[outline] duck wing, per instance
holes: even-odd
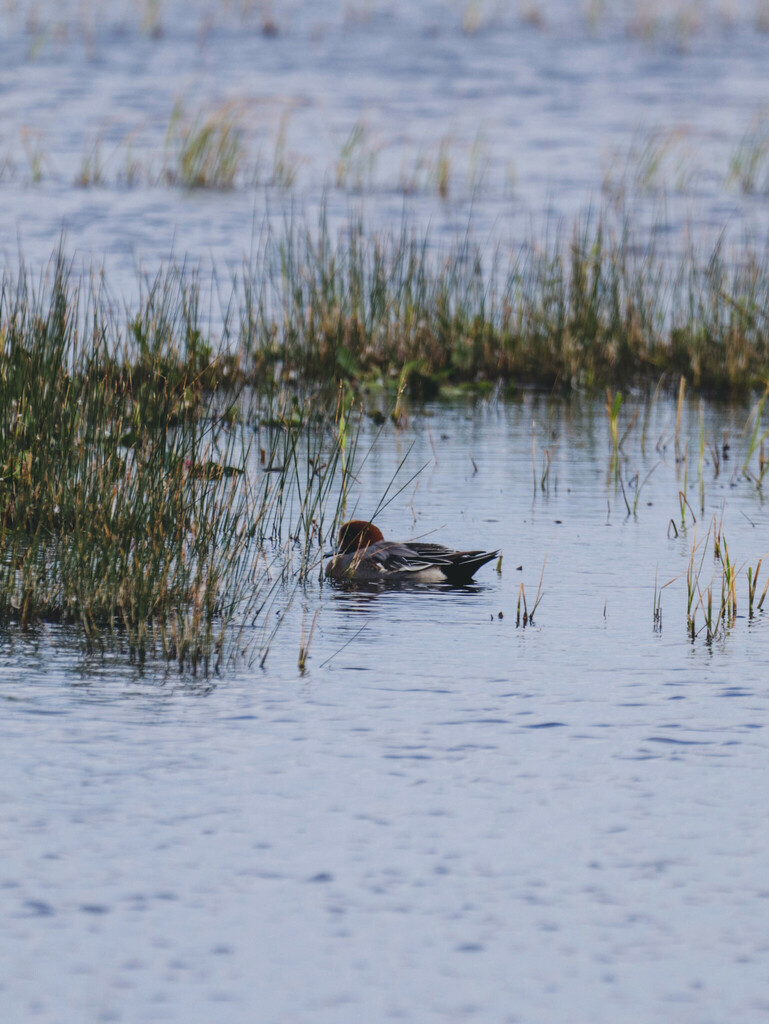
[[[452,553],[439,545],[416,545],[386,541],[369,547],[366,555],[367,559],[375,560],[383,573],[388,574],[408,575],[437,567],[442,568],[445,560],[444,556]]]
[[[384,571],[406,575],[437,568],[444,574],[448,582],[460,585],[470,581],[481,566],[498,556],[499,552],[469,551],[457,551],[438,544],[416,542],[401,544],[384,542],[380,545],[376,545],[376,559],[382,566]]]

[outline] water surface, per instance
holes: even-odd
[[[764,784],[769,644],[766,613],[748,619],[744,573],[738,580],[738,619],[714,644],[687,637],[685,571],[695,537],[691,516],[675,538],[684,468],[675,458],[675,403],[660,400],[649,410],[642,453],[643,408],[625,443],[620,469],[631,503],[633,474],[646,478],[635,516],[628,516],[617,486],[603,404],[524,397],[517,403],[480,402],[413,411],[408,433],[387,426],[359,476],[358,513],[375,506],[410,443],[416,442],[404,469],[430,463],[379,519],[389,536],[426,536],[457,545],[503,548],[501,575],[487,565],[472,588],[364,592],[312,582],[295,596],[263,668],[244,664],[208,681],[134,669],[119,658],[87,657],[71,634],[52,628],[2,641],[3,838],[0,1000],[7,1020],[290,1021],[431,1020],[760,1021],[768,1012]],[[727,430],[731,455],[716,477],[712,456],[704,459],[705,513],[699,511],[697,460],[688,455],[688,490],[700,537],[718,514],[734,562],[755,564],[766,546],[767,512],[757,486],[737,471],[746,452],[743,408],[705,408],[706,437],[721,447]],[[546,558],[542,601],[532,625],[515,626],[520,581],[531,602]],[[297,671],[300,624],[320,610],[305,675]],[[699,451],[699,406],[685,409],[678,447]],[[655,573],[664,582],[662,631],[653,628]],[[540,483],[543,448],[557,445],[544,492]],[[532,423],[535,427],[537,487],[532,472]],[[709,581],[714,560],[708,551],[701,581]]]
[[[769,1008],[765,792],[769,610],[748,618],[746,572],[769,548],[763,491],[745,474],[747,407],[702,407],[707,448],[700,473],[700,406],[687,403],[676,447],[676,406],[663,398],[641,411],[615,463],[602,400],[564,403],[528,396],[411,409],[407,430],[364,428],[363,446],[376,442],[352,496],[358,515],[372,514],[405,454],[401,480],[427,466],[378,519],[388,536],[504,550],[501,573],[487,565],[472,588],[367,592],[334,588],[315,577],[280,601],[282,624],[263,666],[245,661],[208,680],[130,665],[121,654],[87,654],[77,633],[51,626],[0,635],[3,830],[0,834],[0,1012],[4,1021],[157,1021],[165,1024],[430,1021],[725,1024],[766,1021]],[[5,5],[0,23],[0,245],[4,269],[47,263],[65,227],[68,251],[107,271],[117,305],[136,288],[136,267],[155,267],[171,254],[226,271],[248,255],[263,225],[326,208],[335,229],[361,208],[372,230],[397,231],[403,211],[441,247],[471,227],[478,240],[510,245],[603,204],[626,210],[673,248],[766,232],[765,181],[749,196],[728,181],[729,163],[744,136],[763,124],[767,36],[756,31],[754,4],[594,5],[598,21],[557,0],[522,14],[514,5],[428,3],[224,5],[194,3]],[[243,129],[246,157],[232,191],[186,190],[166,183],[166,128],[179,97],[191,116],[232,103]],[[716,515],[738,568],[738,618],[711,643],[687,635],[685,572]],[[520,583],[531,607],[542,578],[543,598],[531,625],[516,624]],[[319,612],[306,673],[297,671],[301,631]],[[357,125],[365,141],[342,175],[342,149]],[[79,188],[75,181],[98,152],[101,179]],[[701,576],[703,588],[716,570],[710,538]],[[447,199],[439,195],[440,154],[449,159]],[[662,629],[654,629],[655,581],[662,587]],[[680,513],[679,492],[684,488],[697,521]],[[553,461],[542,487],[545,449]],[[265,9],[278,31],[265,34]]]
[[[478,237],[516,246],[533,231],[541,239],[545,222],[569,224],[589,206],[629,209],[638,225],[654,226],[666,246],[711,245],[724,229],[736,242],[747,232],[764,240],[769,172],[764,81],[769,36],[755,29],[760,7],[751,2],[654,5],[637,2],[577,5],[560,1],[529,5],[444,2],[231,4],[159,2],[7,4],[0,27],[0,183],[4,199],[0,244],[7,265],[16,262],[19,244],[29,260],[45,263],[63,226],[72,249],[111,268],[117,293],[132,286],[136,264],[153,266],[171,254],[237,264],[250,249],[251,235],[272,217],[279,225],[287,207],[314,220],[323,202],[334,224],[343,224],[351,209],[364,209],[372,230],[391,230],[407,207],[411,220],[430,227],[436,246],[463,233],[470,222]],[[165,183],[174,155],[166,133],[177,101],[191,119],[228,107],[242,132],[243,161],[232,191],[187,191]],[[729,173],[746,135],[757,143],[754,194],[743,194]]]

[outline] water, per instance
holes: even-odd
[[[188,678],[85,653],[77,635],[54,627],[0,635],[3,828],[0,838],[0,1014],[4,1021],[267,1022],[466,1021],[724,1024],[766,1020],[769,1009],[766,844],[767,611],[748,619],[745,570],[766,552],[767,512],[760,489],[740,472],[747,451],[746,407],[702,407],[709,448],[703,466],[705,512],[699,507],[699,404],[685,406],[676,463],[676,407],[666,399],[640,411],[615,468],[602,400],[561,403],[526,394],[517,402],[484,401],[411,410],[407,431],[387,425],[358,478],[357,512],[370,515],[413,441],[400,481],[428,465],[379,518],[388,536],[504,549],[501,575],[488,565],[466,590],[348,591],[312,580],[294,596],[263,668],[245,662],[212,679]],[[532,226],[627,196],[641,223],[654,223],[672,245],[765,229],[765,197],[741,195],[726,183],[730,158],[764,105],[766,37],[754,31],[754,4],[702,5],[696,32],[667,12],[648,40],[627,30],[654,7],[612,4],[592,31],[575,4],[542,4],[543,25],[523,21],[512,5],[275,3],[276,37],[262,35],[263,9],[200,3],[4,5],[0,22],[4,266],[46,263],[65,225],[69,250],[106,267],[116,296],[132,292],[137,265],[152,267],[172,253],[225,268],[242,260],[264,222],[279,224],[291,204],[312,221],[324,200],[336,224],[361,206],[374,229],[395,229],[403,212],[431,228],[437,246],[472,224],[477,237],[520,241]],[[234,190],[185,192],[162,182],[166,128],[179,95],[190,112],[234,102],[242,119],[248,155]],[[716,515],[738,568],[738,618],[710,644],[686,632],[686,568]],[[341,148],[359,122],[376,161],[352,166],[345,186],[335,184]],[[281,124],[296,180],[290,192],[271,181]],[[650,131],[667,140],[660,171],[644,179],[643,147]],[[104,166],[101,185],[73,184],[97,141]],[[448,202],[437,195],[436,163],[444,138],[452,161]],[[520,583],[531,608],[541,579],[543,595],[532,625],[515,624]],[[319,611],[305,675],[297,670],[301,629]],[[662,629],[654,629],[655,577],[662,590]],[[700,577],[704,588],[714,572],[711,537]],[[682,529],[679,496],[685,482],[691,508]],[[545,448],[553,454],[549,477],[541,487]],[[133,185],[123,180],[132,159],[140,165]],[[479,10],[478,31],[461,28]]]
[[[721,517],[732,560],[740,566],[737,620],[714,644],[687,637],[685,572],[696,535],[690,512],[679,529],[684,467],[675,461],[675,403],[642,407],[624,446],[621,472],[631,503],[634,473],[644,482],[635,517],[628,516],[615,478],[605,413],[600,402],[553,403],[529,395],[516,404],[449,405],[412,418],[408,433],[386,428],[360,475],[358,512],[375,505],[412,440],[415,444],[403,472],[430,464],[379,519],[391,537],[428,534],[447,543],[503,548],[502,575],[485,566],[474,588],[363,592],[312,583],[294,599],[263,669],[243,665],[211,680],[185,679],[85,655],[72,635],[53,629],[3,638],[2,914],[0,1000],[5,1020],[288,1021],[760,1021],[768,1012],[765,767],[769,641],[766,613],[748,619],[744,568],[764,553],[768,515],[759,490],[738,471],[746,452],[744,408],[705,409],[706,434],[720,450],[727,430],[730,459],[703,462],[705,513],[698,508],[698,403],[684,409],[678,447],[688,446],[688,492],[701,540],[713,515]],[[520,581],[531,606],[545,561],[542,602],[527,628],[515,624]],[[305,675],[297,671],[300,625],[320,610]],[[556,444],[545,492],[532,478],[532,422],[539,478],[544,446]],[[655,572],[663,584],[661,632],[653,626]],[[712,539],[701,576],[703,587],[713,572]]]
[[[324,200],[334,223],[343,223],[351,208],[363,209],[372,229],[393,228],[406,206],[411,221],[430,226],[436,246],[472,227],[481,241],[493,236],[516,247],[533,231],[540,238],[544,221],[569,223],[589,207],[620,204],[640,226],[654,224],[667,245],[710,244],[724,231],[737,242],[746,231],[764,239],[769,162],[759,144],[755,195],[743,195],[729,180],[730,162],[748,132],[766,140],[764,75],[767,37],[754,28],[758,6],[752,2],[655,5],[638,2],[587,5],[598,17],[588,20],[581,5],[555,1],[520,7],[511,3],[291,3],[218,5],[206,0],[183,3],[72,3],[7,4],[0,18],[0,163],[5,212],[0,222],[0,247],[7,265],[16,261],[19,246],[32,262],[46,262],[63,227],[71,250],[111,268],[111,282],[118,294],[131,288],[137,265],[152,266],[170,254],[211,260],[220,267],[239,262],[266,219],[280,223],[288,204],[313,222]],[[168,122],[179,99],[191,118],[229,105],[243,134],[243,160],[234,192],[189,192],[163,183],[174,154],[167,141]],[[87,164],[99,179],[88,187],[75,186]],[[357,126],[362,136],[345,158],[344,148]],[[279,34],[263,35],[265,9]],[[445,170],[448,198],[440,198],[441,165]],[[522,20],[520,9],[540,14]]]

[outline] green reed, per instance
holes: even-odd
[[[721,525],[715,517],[712,528],[715,569],[709,582],[703,585],[700,581],[711,531],[710,529],[703,542],[697,542],[696,531],[685,575],[687,594],[687,632],[693,643],[704,631],[706,640],[710,643],[723,636],[734,627],[738,616],[738,593],[737,584],[743,569],[733,562]],[[757,612],[761,612],[769,590],[769,579],[765,584],[760,597],[756,603],[758,583],[764,556],[762,556],[754,567],[749,565],[746,570],[748,599],[748,618],[752,620]],[[655,575],[654,602],[654,621],[655,631],[661,629],[661,593]],[[697,617],[701,613],[704,624],[697,626]]]
[[[767,384],[763,393],[752,409],[745,428],[746,433],[752,427],[748,447],[742,469],[743,474],[754,481],[760,490],[764,476],[767,470],[767,464],[764,453],[764,443],[769,435],[769,428],[761,432],[763,410],[769,391],[769,384]],[[758,449],[759,455],[759,464],[757,476],[749,470],[749,465],[753,456]]]
[[[295,558],[287,540],[300,543],[299,572],[310,562],[314,542],[320,543],[329,513],[335,519],[350,476],[355,432],[347,427],[341,488],[338,471],[342,448],[335,420],[319,399],[301,402],[281,391],[262,398],[246,388],[236,359],[224,351],[216,358],[202,328],[196,285],[180,273],[163,274],[148,284],[137,313],[117,319],[103,283],[77,279],[60,254],[43,281],[33,282],[25,272],[0,284],[0,501],[0,622],[17,622],[25,629],[45,620],[78,624],[91,647],[116,637],[139,660],[158,655],[190,668],[210,667],[231,652],[238,629],[257,618],[272,591],[274,575],[295,571]],[[348,398],[344,415],[355,418]]]
[[[623,388],[643,381],[657,382],[663,374],[697,389],[722,394],[744,394],[760,384],[769,363],[769,340],[765,311],[769,306],[769,256],[746,248],[726,260],[720,246],[701,256],[690,250],[676,257],[658,254],[652,244],[641,246],[626,224],[615,234],[599,219],[586,219],[570,235],[558,234],[509,250],[487,251],[467,235],[439,253],[428,237],[403,223],[396,233],[370,233],[355,219],[336,234],[323,215],[314,230],[293,220],[259,239],[256,254],[234,281],[233,315],[239,324],[245,355],[268,376],[276,367],[303,380],[380,381],[395,392],[403,373],[409,393],[428,398],[449,385],[503,381],[569,389]]]
[[[191,119],[186,115],[181,102],[177,102],[173,110],[166,135],[165,177],[168,182],[190,188],[208,188],[225,189],[232,188],[244,157],[243,134],[235,108],[231,105],[226,105],[208,114],[199,113]]]
[[[534,625],[534,618],[536,611],[544,596],[543,589],[544,576],[549,552],[545,554],[542,566],[538,587],[532,608],[529,611],[523,580],[519,585],[516,609],[516,627]],[[501,555],[497,565],[497,572],[501,571]]]
[[[741,139],[730,160],[727,183],[734,184],[745,194],[764,193],[769,189],[769,124],[765,116],[755,119],[750,129]]]

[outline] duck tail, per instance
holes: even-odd
[[[479,568],[499,556],[499,550],[490,552],[474,551],[459,553],[451,563],[441,567],[449,583],[456,585],[462,585],[471,581]]]

